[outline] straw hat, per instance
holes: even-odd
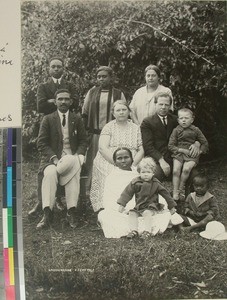
[[[78,159],[79,158],[72,155],[64,155],[58,162],[57,167],[57,171],[60,176],[59,179],[59,184],[63,186],[64,185],[68,183],[77,172],[79,169],[80,163],[79,165]]]
[[[206,227],[205,231],[200,232],[200,235],[205,238],[215,240],[227,240],[227,233],[225,229],[225,226],[221,223],[217,221],[210,221],[206,226]]]

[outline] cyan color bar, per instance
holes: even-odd
[[[12,167],[7,167],[7,207],[12,207]]]

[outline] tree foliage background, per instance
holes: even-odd
[[[147,65],[152,64],[158,65],[162,72],[162,83],[171,88],[174,97],[175,107],[188,106],[195,110],[195,124],[199,126],[208,139],[210,146],[210,158],[225,154],[227,149],[227,87],[226,60],[227,56],[226,41],[226,1],[220,1],[109,1],[24,1],[21,6],[22,42],[22,90],[23,112],[23,154],[26,159],[35,151],[35,143],[37,136],[37,130],[41,117],[36,110],[36,94],[38,85],[48,78],[48,61],[50,57],[58,55],[65,59],[66,77],[76,84],[82,106],[84,96],[90,87],[95,84],[95,73],[98,65],[110,65],[115,71],[115,85],[122,88],[130,101],[135,90],[144,84],[144,70]]]

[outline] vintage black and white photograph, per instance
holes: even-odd
[[[24,263],[26,300],[68,299],[220,299],[227,298],[227,155],[227,130],[226,15],[226,1],[98,0],[38,1],[21,1],[21,74],[22,96],[23,214]]]

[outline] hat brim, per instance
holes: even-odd
[[[62,176],[61,174],[59,177],[59,184],[62,186],[66,185],[74,176],[80,169],[80,166],[79,159],[76,155],[75,157],[75,163],[74,163],[72,168],[69,173]]]
[[[201,231],[203,232],[200,232],[200,236],[207,239],[216,240],[227,240],[227,232],[225,232],[218,234],[215,236],[214,236],[209,233],[205,231]]]

